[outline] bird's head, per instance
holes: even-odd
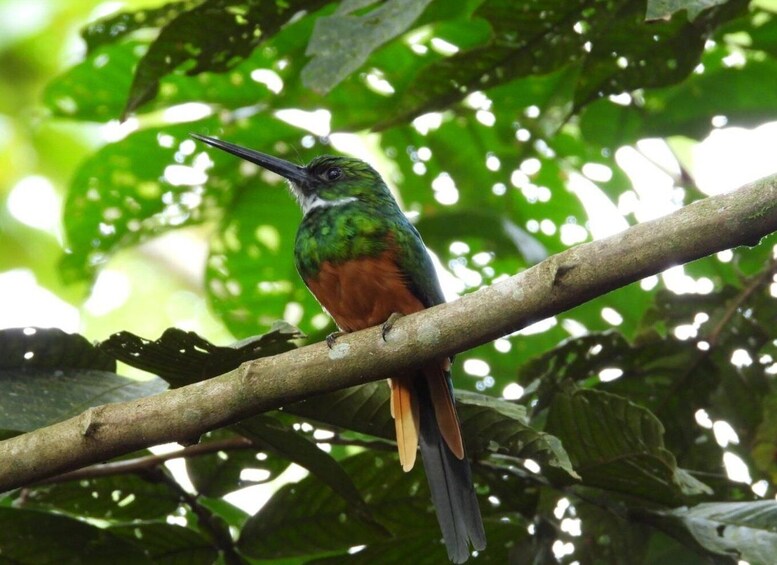
[[[332,156],[327,155],[316,157],[306,166],[297,165],[282,159],[213,138],[196,134],[190,134],[195,138],[207,144],[244,159],[279,175],[288,180],[305,213],[315,208],[340,205],[355,202],[379,205],[394,201],[381,176],[369,164],[356,158]]]

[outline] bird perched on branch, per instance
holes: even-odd
[[[397,317],[416,312],[443,302],[444,298],[432,263],[420,236],[402,212],[379,174],[365,162],[354,158],[321,156],[303,166],[213,138],[192,134],[198,140],[260,166],[287,179],[304,215],[295,240],[295,262],[302,279],[317,299],[333,318],[342,332],[350,332],[382,324],[384,338]],[[454,402],[449,359],[440,359],[425,364],[413,373],[391,377],[391,411],[394,418],[400,463],[406,472],[413,468],[419,446],[437,516],[450,560],[462,564],[470,555],[469,545],[479,551],[486,547],[485,533],[466,455]],[[336,339],[334,335],[326,339],[331,347]]]

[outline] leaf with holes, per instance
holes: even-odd
[[[279,4],[272,2],[245,3],[232,0],[206,0],[190,10],[183,12],[161,28],[159,36],[141,59],[136,69],[128,100],[123,113],[124,117],[156,95],[160,78],[188,63],[187,74],[194,75],[206,71],[223,72],[234,66],[236,62],[248,56],[259,43],[271,37],[293,16],[303,10],[314,11],[325,3],[321,0],[296,0]]]
[[[275,323],[267,333],[249,338],[228,346],[217,346],[193,332],[188,332],[175,328],[168,328],[161,337],[153,342],[126,331],[114,334],[104,341],[98,344],[99,349],[111,356],[129,365],[160,376],[174,387],[181,386],[216,376],[237,368],[243,362],[284,352],[294,348],[293,340],[305,337],[298,329],[281,321]]]

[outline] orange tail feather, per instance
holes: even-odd
[[[391,413],[395,420],[396,436],[400,461],[404,471],[409,471],[413,468],[416,458],[419,440],[420,419],[418,403],[413,399],[412,381],[404,378],[388,379],[391,387]]]
[[[424,372],[428,385],[436,419],[441,435],[452,452],[459,459],[464,459],[464,449],[459,422],[448,381],[448,375],[443,364],[436,362],[424,365]],[[446,361],[447,366],[450,363]]]

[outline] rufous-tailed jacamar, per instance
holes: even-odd
[[[296,236],[295,249],[296,266],[304,282],[344,333],[385,323],[396,314],[410,314],[443,302],[444,298],[432,263],[419,234],[402,212],[379,174],[365,162],[353,158],[326,156],[316,157],[306,166],[299,166],[278,158],[212,138],[193,134],[197,139],[262,167],[287,179],[302,208],[303,218]],[[395,422],[400,462],[405,472],[413,468],[419,444],[434,505],[449,557],[455,563],[462,563],[470,556],[469,544],[481,551],[487,544],[453,399],[449,358],[428,363],[415,373],[391,378],[391,409]]]

